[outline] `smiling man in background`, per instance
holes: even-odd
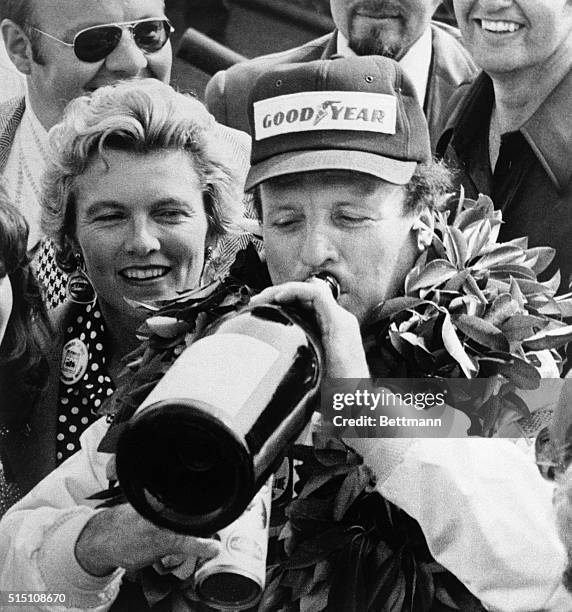
[[[40,226],[40,208],[41,178],[48,154],[48,130],[61,119],[63,109],[70,100],[104,85],[108,85],[123,79],[153,77],[167,83],[170,79],[172,54],[169,38],[172,29],[166,19],[163,0],[0,0],[0,27],[8,55],[15,67],[27,78],[27,94],[11,98],[0,104],[0,177],[12,201],[25,216],[30,226],[29,248],[40,248],[37,259],[39,277],[46,287],[48,305],[56,305],[66,296],[62,274],[56,266],[51,243],[43,241]]]
[[[567,289],[572,269],[572,116],[569,109],[572,96],[572,0],[453,0],[456,16],[466,46],[483,72],[471,85],[461,86],[451,102],[448,125],[438,146],[438,153],[460,167],[459,179],[470,198],[482,193],[488,194],[503,212],[504,223],[500,231],[500,240],[505,241],[524,235],[529,236],[529,246],[553,246],[557,256],[547,272],[554,273],[559,267],[562,274],[561,290]]]
[[[432,145],[436,144],[446,119],[443,112],[457,86],[474,75],[476,70],[473,61],[460,42],[458,29],[431,20],[440,0],[330,0],[330,7],[336,29],[331,33],[293,49],[244,62],[216,74],[209,83],[205,95],[208,108],[222,124],[249,132],[247,110],[249,93],[257,78],[275,65],[310,61],[338,56],[367,55],[381,55],[398,61],[406,74],[413,81],[417,95],[428,121]]]

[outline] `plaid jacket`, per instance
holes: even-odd
[[[25,108],[25,98],[23,96],[10,99],[0,103],[0,175],[2,175],[6,165],[15,136],[18,127],[22,119]]]
[[[33,261],[36,274],[44,291],[44,297],[48,308],[53,308],[64,302],[66,294],[65,290],[67,277],[57,266],[55,261],[54,246],[50,240],[44,238],[39,245],[34,255]],[[4,173],[17,130],[22,120],[25,109],[25,96],[18,96],[0,103],[0,180]]]

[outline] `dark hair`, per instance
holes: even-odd
[[[43,350],[46,341],[50,334],[50,327],[47,313],[38,283],[32,271],[27,253],[28,225],[21,213],[9,202],[5,192],[0,188],[0,278],[9,277],[13,295],[13,305],[5,334],[0,346],[0,424],[9,426],[24,425],[27,421],[36,399],[47,379],[47,364]]]
[[[406,205],[410,211],[418,211],[423,208],[435,209],[442,209],[448,197],[453,190],[453,173],[443,161],[438,162],[431,162],[427,164],[419,164],[414,174],[409,182],[406,186]]]
[[[18,25],[23,28],[29,23],[32,18],[34,7],[33,0],[0,0],[0,21],[4,19],[9,19]]]
[[[453,188],[451,171],[444,162],[431,162],[427,164],[419,164],[411,180],[404,186],[406,191],[406,207],[409,212],[418,211],[425,207],[432,209],[439,209],[443,207],[447,198]],[[252,190],[254,208],[258,218],[262,221],[262,206],[260,192],[260,184]],[[339,175],[344,173],[359,174],[351,170],[321,170],[315,171],[330,175],[335,174]],[[284,177],[279,177],[269,180],[274,181],[288,180],[289,174]],[[381,180],[364,174],[364,180]]]

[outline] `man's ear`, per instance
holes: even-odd
[[[18,25],[9,19],[4,19],[0,24],[0,28],[8,56],[16,68],[24,75],[29,75],[31,71],[31,64],[33,60],[33,54],[31,41],[25,31]]]
[[[425,207],[421,212],[416,215],[416,218],[412,226],[412,230],[416,233],[416,243],[419,250],[421,252],[428,248],[432,243],[434,232],[434,217],[431,211]]]

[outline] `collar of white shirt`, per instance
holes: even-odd
[[[25,108],[25,118],[29,121],[34,132],[38,138],[44,148],[47,150],[49,145],[48,131],[44,127],[37,116],[32,107],[29,97],[28,93],[26,93]]]
[[[423,106],[427,88],[432,51],[432,38],[431,29],[427,28],[420,38],[416,41],[399,62],[400,66],[413,83],[421,105]],[[354,51],[350,48],[347,40],[342,33],[338,31],[337,46],[337,51],[339,55],[346,57],[356,55]]]

